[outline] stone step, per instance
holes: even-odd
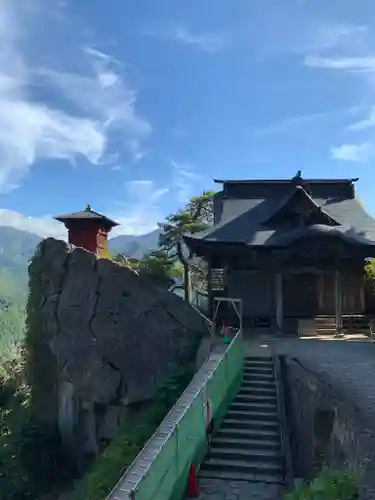
[[[262,387],[251,385],[242,385],[238,393],[239,397],[245,394],[251,394],[261,396],[272,396],[276,399],[276,389],[274,386],[266,387]]]
[[[259,373],[251,372],[252,373],[246,372],[245,371],[242,377],[242,380],[268,380],[273,381],[275,380],[275,376],[272,372],[268,373]]]
[[[266,421],[256,421],[244,420],[236,418],[225,418],[221,426],[222,429],[234,428],[238,429],[261,430],[271,430],[275,432],[279,430],[279,426],[278,421],[274,422]]]
[[[254,403],[258,404],[262,403],[271,404],[277,404],[276,392],[274,393],[259,394],[255,392],[249,392],[244,391],[241,395],[239,392],[233,401],[235,403],[246,403],[250,404]]]
[[[324,328],[325,329],[320,328],[316,328],[316,331],[318,335],[325,335],[329,336],[337,334],[336,333],[336,328],[332,329]]]
[[[281,445],[278,436],[273,439],[269,438],[267,439],[263,439],[257,433],[257,438],[249,439],[245,437],[221,437],[217,434],[218,435],[214,436],[211,443],[212,447],[219,448],[223,447],[226,448],[234,448],[250,450],[267,450],[277,452],[281,452]]]
[[[274,363],[271,359],[271,361],[267,360],[246,360],[245,358],[244,363],[244,368],[251,369],[256,369],[265,368],[272,369],[274,365]]]
[[[233,401],[229,407],[229,411],[233,410],[244,411],[258,411],[262,412],[269,413],[273,412],[278,413],[278,408],[276,402],[272,403],[258,402],[257,401],[249,403],[245,402],[241,402]]]
[[[257,375],[255,376],[261,375],[265,376],[267,375],[269,376],[274,375],[274,371],[273,368],[249,368],[245,366],[244,365],[243,374],[248,376],[253,375],[251,376]]]
[[[243,368],[246,369],[273,369],[274,365],[273,361],[269,362],[270,361],[244,361]]]
[[[245,356],[244,359],[245,362],[273,362],[273,358],[269,356]]]
[[[259,440],[280,442],[280,429],[260,429],[236,428],[230,427],[228,428],[220,428],[213,438],[214,439],[218,438],[220,439],[225,438],[234,439],[255,440]]]
[[[256,379],[252,379],[254,380],[247,381],[243,381],[241,385],[240,389],[244,387],[252,387],[252,386],[258,389],[274,389],[276,386],[275,381],[263,381],[265,380],[260,381]]]
[[[254,377],[253,377],[249,379],[243,379],[243,383],[242,383],[241,387],[246,386],[251,386],[253,385],[259,387],[274,387],[275,383],[274,379],[261,379]]]
[[[201,468],[198,477],[204,479],[218,479],[230,481],[261,482],[259,483],[273,484],[284,485],[284,475],[280,474],[271,474],[263,472],[255,473],[245,473],[241,472],[233,471],[211,470],[211,469],[206,470]]]
[[[200,470],[221,470],[226,472],[233,471],[252,474],[266,473],[272,475],[272,474],[283,476],[284,474],[284,469],[282,464],[275,464],[263,460],[253,461],[248,461],[244,459],[235,459],[212,458],[207,458],[202,465]]]
[[[207,455],[207,461],[211,458],[216,458],[226,460],[243,460],[247,462],[265,462],[275,464],[282,468],[283,468],[283,458],[279,449],[278,451],[266,449],[246,449],[242,448],[220,447],[216,447],[213,443]]]
[[[263,421],[278,421],[278,416],[277,412],[266,412],[241,410],[237,410],[229,408],[227,415],[227,417],[231,419],[233,418],[242,420]]]

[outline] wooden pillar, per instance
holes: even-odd
[[[276,319],[277,329],[282,332],[283,324],[283,278],[281,273],[277,273],[275,276],[275,291],[276,313]]]
[[[336,326],[336,332],[337,334],[341,333],[343,327],[342,308],[343,305],[342,300],[343,300],[342,293],[342,287],[340,271],[339,269],[336,269],[335,274],[335,304]]]
[[[320,313],[323,312],[324,308],[324,274],[322,273],[321,272],[318,278],[318,295],[319,311]]]
[[[211,261],[208,261],[208,268],[207,281],[208,279],[207,286],[208,306],[208,318],[212,320],[213,314],[213,304],[212,283],[212,266]]]

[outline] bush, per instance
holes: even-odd
[[[296,484],[296,489],[292,492],[284,495],[284,500],[355,500],[358,496],[358,488],[356,478],[352,475],[347,473],[336,471],[332,471],[325,469],[310,483],[306,483],[301,481]]]

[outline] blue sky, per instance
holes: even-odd
[[[375,6],[372,0],[251,0],[139,0],[132,2],[117,0],[98,1],[46,0],[2,0],[0,7],[0,223],[37,232],[42,235],[60,235],[63,230],[50,216],[81,209],[87,204],[121,222],[118,232],[139,234],[151,230],[165,215],[183,205],[190,196],[213,187],[212,178],[291,177],[300,169],[309,177],[360,177],[359,193],[371,213],[375,214],[375,200],[373,196],[373,168],[375,156]]]

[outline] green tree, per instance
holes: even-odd
[[[144,276],[159,286],[162,286],[166,288],[173,284],[173,278],[179,274],[175,259],[169,255],[165,250],[156,250],[145,255],[139,262],[139,273]]]
[[[172,259],[178,259],[183,268],[185,301],[191,302],[191,280],[189,264],[192,258],[192,253],[185,248],[183,242],[183,236],[187,234],[193,234],[205,230],[213,224],[213,197],[214,193],[210,191],[205,191],[202,195],[194,197],[189,201],[185,207],[174,214],[169,215],[164,222],[160,223],[159,226],[162,231],[159,241],[159,247],[170,255]]]
[[[367,282],[370,286],[372,290],[373,291],[374,291],[375,285],[375,259],[370,259],[366,262],[365,267],[365,278]]]

